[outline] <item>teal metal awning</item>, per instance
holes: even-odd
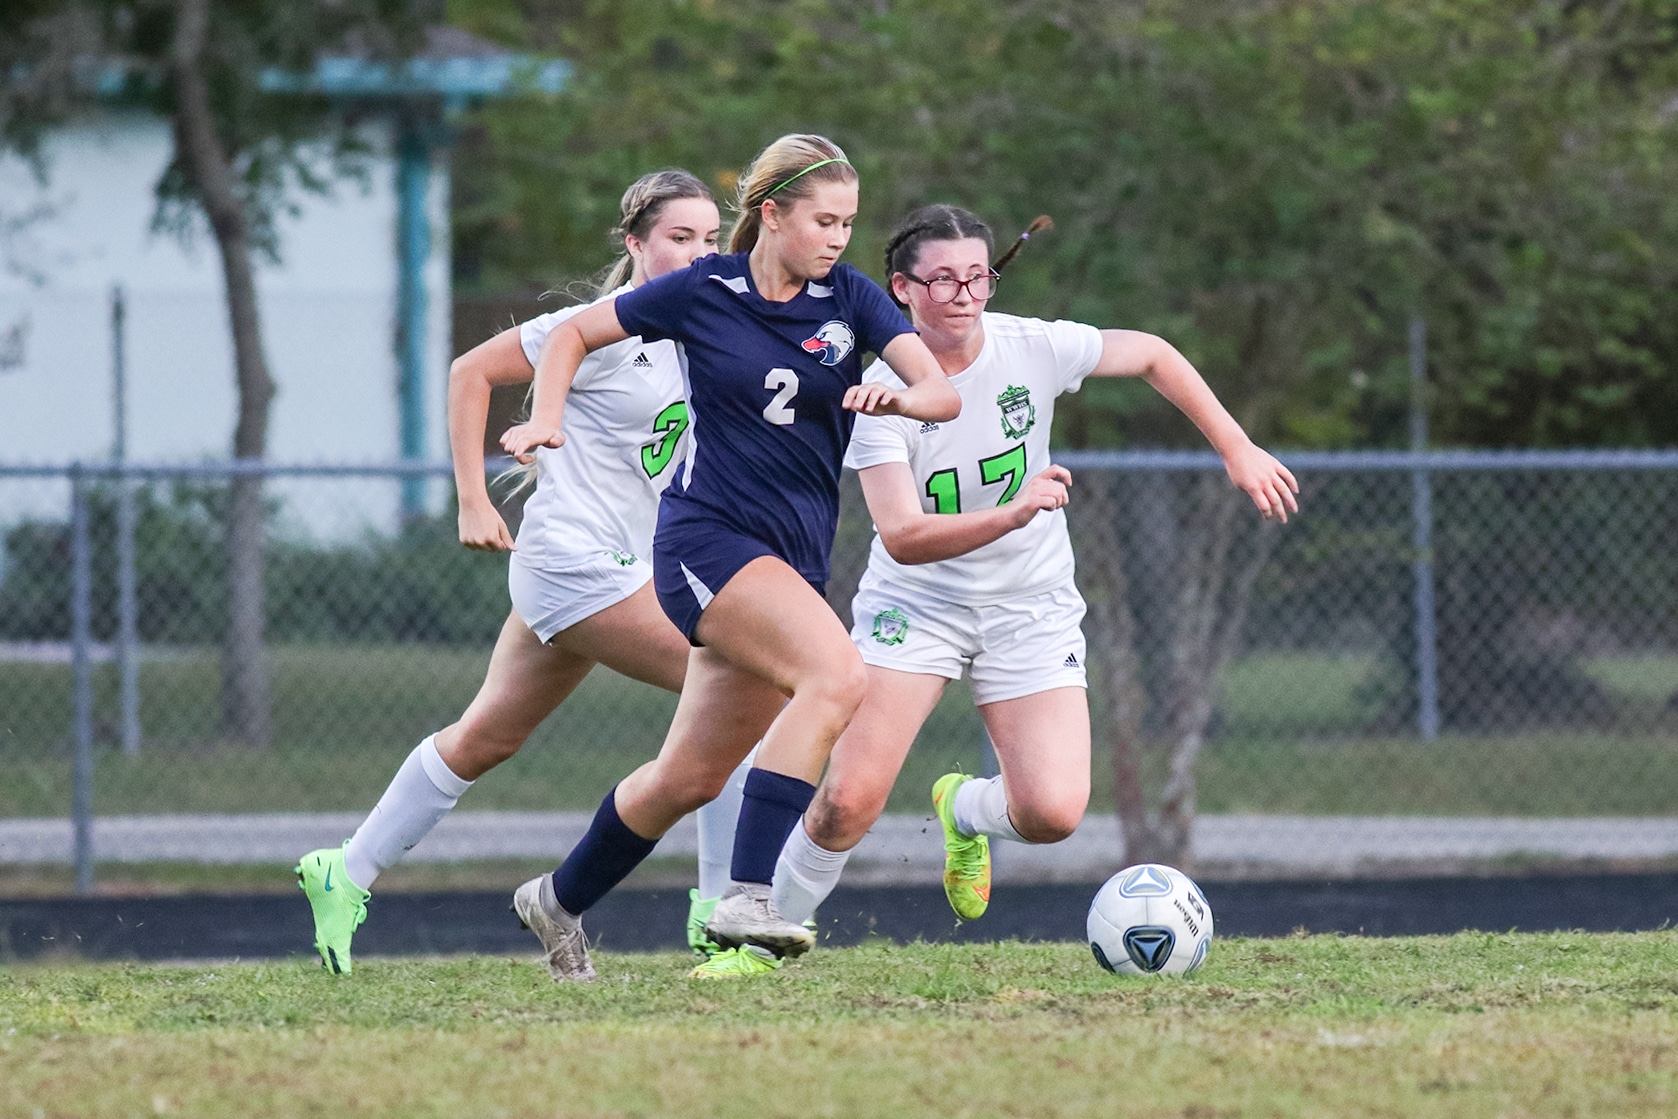
[[[431,250],[431,232],[427,209],[435,150],[448,144],[448,131],[440,126],[446,115],[463,110],[475,101],[525,95],[553,95],[562,91],[572,71],[569,62],[493,52],[458,56],[421,56],[395,65],[347,57],[322,57],[310,73],[268,70],[259,78],[260,89],[277,94],[316,95],[336,100],[388,107],[398,118],[398,269],[399,447],[403,461],[425,461],[429,417],[424,382],[426,325],[430,305],[423,271]],[[425,479],[404,478],[402,505],[405,517],[423,512]]]
[[[563,60],[540,60],[512,53],[467,57],[417,58],[395,65],[345,57],[320,58],[314,70],[305,74],[275,70],[265,71],[258,82],[261,89],[273,93],[312,94],[337,99],[395,100],[437,97],[454,109],[474,100],[534,93],[555,94],[562,91],[571,73],[571,65]]]
[[[277,95],[320,96],[395,116],[398,123],[398,326],[400,454],[403,461],[424,462],[428,419],[424,388],[424,339],[429,300],[423,270],[432,245],[426,205],[430,190],[434,153],[449,143],[446,118],[478,101],[518,96],[553,95],[563,91],[573,71],[570,62],[510,53],[457,28],[433,28],[426,51],[405,61],[390,63],[349,56],[323,56],[309,72],[266,69],[257,80],[260,90]],[[137,82],[156,81],[155,75],[118,63],[95,63],[84,72],[86,87],[97,96],[112,100],[124,98]],[[406,515],[422,512],[424,479],[404,480],[403,508]]]

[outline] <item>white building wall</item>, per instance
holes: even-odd
[[[51,134],[44,146],[48,179],[42,184],[16,156],[0,159],[0,232],[0,464],[108,461],[115,440],[109,296],[120,283],[127,302],[128,459],[133,462],[196,462],[229,458],[236,411],[232,348],[218,251],[205,226],[185,246],[174,234],[151,231],[156,183],[173,150],[167,123],[145,115],[102,113]],[[389,128],[368,133],[377,153],[365,184],[342,180],[328,197],[292,193],[298,213],[279,217],[280,263],[257,262],[264,349],[277,390],[270,412],[269,459],[278,462],[389,463],[399,452],[399,370],[395,342],[398,268],[396,162]],[[399,489],[395,482],[275,483],[292,530],[341,539],[370,528],[387,532],[396,522]],[[428,455],[437,460],[448,456],[444,415],[449,344],[447,168],[439,163],[432,178],[431,255],[426,268],[429,324],[426,405]],[[58,487],[0,485],[0,529],[24,515],[63,515]]]

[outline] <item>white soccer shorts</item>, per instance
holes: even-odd
[[[975,607],[952,604],[919,591],[888,583],[867,573],[854,599],[852,638],[867,664],[894,670],[960,679],[964,668],[969,668],[974,699],[979,706],[1063,687],[1088,687],[1085,667],[1086,643],[1079,625],[1085,613],[1084,600],[1072,584],[1007,603]]]
[[[581,564],[561,569],[531,566],[515,551],[510,559],[508,580],[513,609],[544,644],[556,634],[593,615],[630,597],[652,579],[652,564],[645,558],[604,551]]]

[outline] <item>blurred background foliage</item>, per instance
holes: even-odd
[[[874,275],[892,222],[924,201],[954,201],[977,209],[1004,242],[1041,211],[1057,226],[1016,261],[995,303],[996,309],[1153,330],[1180,345],[1259,439],[1291,447],[1401,446],[1407,438],[1406,320],[1427,317],[1435,442],[1469,446],[1631,446],[1678,443],[1678,191],[1678,0],[1260,0],[1128,2],[1105,0],[877,0],[871,3],[762,0],[448,0],[449,22],[514,48],[570,58],[575,77],[562,96],[489,105],[468,118],[457,149],[454,182],[457,291],[478,296],[558,289],[609,261],[606,238],[623,185],[653,166],[687,165],[727,196],[739,170],[765,142],[794,129],[825,132],[843,143],[863,173],[863,208],[848,260]],[[1101,383],[1061,402],[1059,442],[1074,446],[1196,446],[1197,433],[1144,386]]]

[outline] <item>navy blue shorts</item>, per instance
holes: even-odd
[[[654,587],[662,609],[693,646],[700,645],[694,634],[701,615],[716,593],[744,566],[763,555],[781,558],[774,548],[714,517],[697,514],[685,508],[678,511],[674,502],[661,503],[653,550]],[[808,580],[817,593],[825,596],[825,584]]]

